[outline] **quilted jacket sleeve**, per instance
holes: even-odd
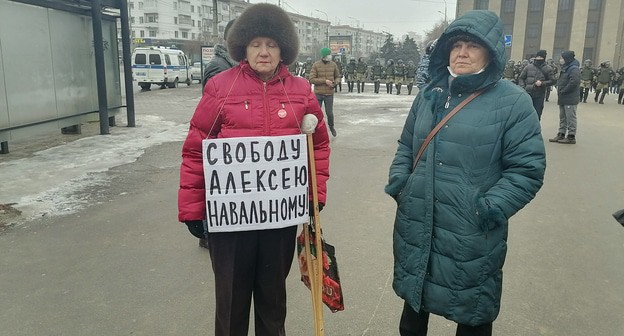
[[[502,210],[505,217],[509,218],[532,200],[542,185],[546,166],[545,150],[539,121],[531,105],[530,97],[521,94],[518,100],[513,106],[510,114],[511,118],[505,124],[506,129],[503,133],[502,176],[494,186],[487,191],[485,196],[488,201]]]
[[[219,132],[220,128],[220,123],[218,119],[218,102],[215,93],[214,83],[210,82],[206,85],[205,92],[200,101],[190,122],[190,128],[182,149],[182,162],[180,170],[180,182],[178,194],[178,220],[182,222],[194,220],[201,220],[205,218],[205,185],[203,172],[202,149],[202,141],[206,138],[215,138]]]
[[[316,166],[316,174],[318,195],[318,199],[320,203],[326,204],[327,182],[329,178],[329,161],[330,153],[329,138],[326,125],[324,119],[324,115],[313,92],[310,92],[308,99],[308,113],[312,113],[317,117],[319,121],[313,135],[315,164]]]

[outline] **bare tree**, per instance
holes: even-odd
[[[423,42],[425,44],[430,41],[437,39],[444,31],[448,26],[449,24],[450,23],[444,20],[440,20],[440,21],[436,23],[432,29],[425,32],[425,38]]]

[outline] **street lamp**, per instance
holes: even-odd
[[[329,26],[330,24],[327,13],[323,11],[316,9],[314,10],[318,12],[319,12],[325,15],[326,17],[327,24],[326,35],[326,39],[327,47],[329,47]]]

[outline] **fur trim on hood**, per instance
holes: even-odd
[[[266,37],[275,40],[280,48],[281,58],[284,64],[292,64],[297,58],[299,47],[299,39],[294,24],[286,12],[276,5],[262,3],[250,6],[238,17],[228,33],[227,42],[229,52],[234,60],[240,61],[246,58],[246,48],[250,41],[257,37]]]

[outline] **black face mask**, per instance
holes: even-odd
[[[539,66],[543,65],[545,61],[543,60],[539,60],[535,59],[533,62],[534,65]]]

